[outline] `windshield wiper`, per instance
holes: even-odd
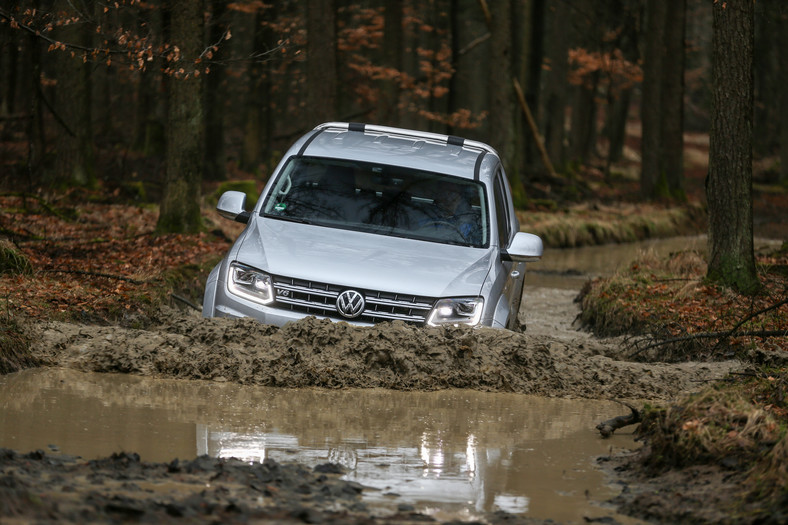
[[[281,215],[276,215],[268,213],[262,215],[266,218],[270,218],[274,219],[303,224],[312,224],[312,222],[308,220],[298,217],[285,216]]]

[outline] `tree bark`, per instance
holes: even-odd
[[[752,0],[727,0],[713,4],[712,111],[709,164],[706,188],[709,216],[709,253],[708,278],[744,293],[754,293],[759,287],[754,261],[753,240],[752,183],[753,56],[754,34],[754,9]]]
[[[91,98],[91,64],[78,53],[73,56],[70,51],[53,51],[56,60],[57,84],[54,107],[58,128],[55,141],[56,159],[53,170],[47,178],[49,183],[59,186],[69,186],[74,185],[92,187],[96,182],[92,129]],[[76,23],[63,26],[57,32],[57,38],[61,41],[84,47],[90,47],[91,37],[88,24]],[[61,0],[55,3],[55,12],[69,13],[69,16],[80,16],[80,12],[74,12],[67,0]]]
[[[647,0],[646,15],[646,44],[644,53],[641,110],[642,135],[641,140],[641,171],[640,186],[642,198],[651,199],[656,196],[657,186],[661,172],[662,145],[661,140],[661,121],[662,115],[661,106],[663,82],[662,84],[664,62],[662,58],[665,45],[665,25],[668,3],[664,0]]]
[[[393,71],[402,72],[403,9],[400,2],[387,2],[384,8],[383,60],[385,66]],[[381,124],[397,125],[399,113],[399,100],[400,90],[398,77],[383,79],[381,87],[382,96],[381,101]]]
[[[662,147],[661,170],[665,175],[668,197],[682,201],[686,199],[684,188],[683,163],[684,84],[686,0],[671,0],[666,14],[664,63],[663,70],[663,85],[661,105],[663,112],[660,131]]]
[[[779,56],[779,86],[781,86],[779,102],[779,114],[780,136],[779,140],[780,170],[779,179],[781,183],[788,182],[788,7],[783,6],[783,10],[780,14],[779,22],[782,29],[779,33],[778,40],[780,43],[777,52]]]
[[[200,210],[200,185],[204,162],[204,116],[202,104],[202,74],[196,74],[195,63],[203,48],[203,1],[193,0],[171,0],[171,14],[172,42],[180,48],[181,58],[170,65],[175,71],[169,82],[169,90],[166,169],[165,184],[156,231],[164,233],[177,233],[198,232],[201,225]]]
[[[511,4],[509,0],[488,3],[492,20],[489,27],[491,31],[489,65],[493,74],[489,75],[489,140],[491,144],[499,153],[512,188],[513,195],[516,201],[524,198],[524,188],[513,160],[515,156],[514,146],[515,128],[514,114],[517,110],[511,78],[513,73],[512,63]]]
[[[641,194],[645,199],[668,198],[684,199],[683,176],[683,112],[686,0],[647,0],[647,41],[644,60],[644,72],[641,116],[642,122],[642,153]]]
[[[568,51],[570,33],[567,29],[567,20],[569,16],[569,9],[566,1],[550,2],[546,13],[547,35],[545,39],[545,57],[544,64],[545,68],[543,90],[540,100],[542,105],[541,116],[543,123],[545,146],[553,165],[558,167],[559,171],[563,169],[566,159],[564,142],[566,137],[565,122],[567,99]]]
[[[225,46],[220,44],[217,50],[214,54],[214,58],[217,62],[206,76],[205,83],[205,167],[204,176],[206,180],[218,181],[226,179],[226,164],[224,122],[224,116],[226,112],[226,91],[223,83],[225,76],[225,66],[219,63],[225,55]],[[209,45],[222,41],[226,26],[224,21],[226,1],[222,0],[211,0],[211,23],[209,33]]]
[[[489,72],[489,62],[490,32],[477,0],[452,0],[450,12],[452,30],[452,57],[454,73],[450,81],[448,111],[453,112],[462,109],[468,109],[474,114],[480,114],[488,109]],[[488,116],[479,128],[472,130],[450,130],[451,133],[459,134],[474,139],[489,140],[488,131],[490,127],[490,120]]]
[[[307,79],[308,105],[306,118],[315,124],[336,119],[337,92],[336,11],[334,0],[309,0],[307,8]]]
[[[598,69],[585,75],[581,84],[575,87],[572,106],[570,133],[570,159],[577,164],[589,163],[593,154],[596,141],[596,123],[597,107],[596,98],[600,75]],[[602,41],[603,27],[603,21],[600,15],[601,4],[593,0],[584,0],[574,3],[575,9],[573,16],[579,30],[579,37],[575,47],[583,48],[590,52],[598,52]]]

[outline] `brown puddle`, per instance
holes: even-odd
[[[373,389],[365,390],[279,389],[220,383],[155,379],[134,376],[87,373],[57,369],[38,369],[0,377],[0,446],[24,452],[37,449],[54,450],[90,459],[121,451],[135,451],[146,461],[189,459],[201,454],[241,458],[251,462],[271,458],[281,462],[299,462],[309,466],[329,462],[340,463],[348,469],[345,477],[369,487],[364,497],[369,506],[390,509],[404,504],[440,519],[471,519],[484,512],[500,510],[536,518],[549,518],[561,522],[582,522],[585,517],[620,516],[597,504],[616,495],[619,489],[606,485],[604,475],[593,466],[593,457],[636,446],[626,428],[610,440],[602,440],[593,427],[600,421],[628,411],[612,401],[552,399],[512,394],[454,390],[431,392],[405,392]]]

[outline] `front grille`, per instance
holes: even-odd
[[[276,295],[276,307],[308,314],[343,319],[335,306],[338,295],[348,288],[335,285],[279,276],[272,276]],[[411,324],[424,324],[435,302],[435,298],[353,288],[363,295],[366,303],[363,313],[351,321],[369,322],[374,323],[384,321],[400,320]]]

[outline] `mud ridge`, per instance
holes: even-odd
[[[395,322],[363,328],[310,317],[279,329],[250,320],[205,319],[171,310],[162,313],[159,323],[147,330],[53,322],[37,327],[32,352],[49,365],[75,368],[84,371],[127,373],[159,377],[235,382],[243,384],[296,388],[311,387],[338,388],[385,388],[401,390],[434,390],[448,388],[467,388],[485,391],[503,391],[546,396],[609,399],[666,399],[720,378],[740,366],[737,362],[664,364],[621,361],[607,356],[616,354],[609,344],[577,331],[564,322],[521,333],[485,328],[450,327],[418,328]]]

